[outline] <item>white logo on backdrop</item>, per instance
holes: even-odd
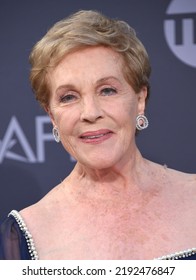
[[[4,159],[8,159],[15,160],[23,162],[36,163],[36,162],[41,163],[45,161],[45,141],[54,141],[52,133],[47,133],[43,130],[45,125],[50,123],[50,120],[48,116],[39,116],[35,117],[35,122],[36,152],[34,152],[21,126],[19,122],[15,116],[13,116],[10,121],[4,136],[0,142],[0,163],[2,163]],[[13,151],[13,149],[16,144],[20,145],[22,149],[22,154],[19,154]]]
[[[196,67],[196,0],[172,0],[169,5],[166,12],[166,18],[164,22],[164,31],[166,40],[168,45],[170,49],[176,57],[189,66]]]
[[[0,164],[3,163],[4,159],[14,160],[22,162],[31,163],[44,163],[46,159],[45,156],[45,146],[46,142],[50,141],[54,141],[54,138],[51,132],[49,133],[45,132],[45,126],[51,125],[50,117],[46,116],[35,116],[35,135],[36,151],[34,152],[23,129],[18,120],[16,116],[12,116],[7,128],[3,137],[0,141]],[[20,153],[14,151],[14,148],[19,145],[22,150]],[[75,162],[76,160],[69,154],[70,162]]]

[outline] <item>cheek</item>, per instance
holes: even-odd
[[[71,135],[73,132],[76,126],[76,124],[78,120],[78,114],[74,109],[72,110],[67,110],[67,108],[63,108],[57,111],[55,116],[56,124],[60,132],[60,134],[67,135]]]
[[[122,116],[123,121],[126,122],[127,122],[128,125],[130,125],[134,123],[135,123],[135,121],[137,114],[137,102],[134,100],[128,100],[127,102],[123,104],[123,106],[119,112],[119,116]]]

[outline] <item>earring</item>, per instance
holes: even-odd
[[[52,131],[53,135],[54,138],[57,143],[61,142],[60,141],[60,137],[59,132],[57,128],[58,127],[53,127]]]
[[[142,114],[141,114],[137,116],[136,119],[136,127],[138,130],[142,130],[148,127],[149,123],[149,122],[146,116]]]

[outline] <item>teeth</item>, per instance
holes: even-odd
[[[104,136],[104,134],[100,134],[100,135],[93,136],[89,136],[83,137],[86,139],[91,139],[98,138]]]

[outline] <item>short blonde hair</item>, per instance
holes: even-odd
[[[56,23],[33,48],[29,58],[31,66],[30,79],[31,85],[37,99],[44,108],[48,107],[50,98],[50,87],[47,78],[47,74],[50,69],[56,67],[66,54],[91,46],[100,46],[100,45],[108,47],[119,53],[122,57],[124,62],[123,73],[125,78],[135,91],[137,93],[141,90],[143,86],[147,86],[148,97],[149,95],[149,78],[151,70],[148,55],[143,45],[136,35],[135,31],[124,21],[109,18],[97,11],[86,11],[82,10]]]

